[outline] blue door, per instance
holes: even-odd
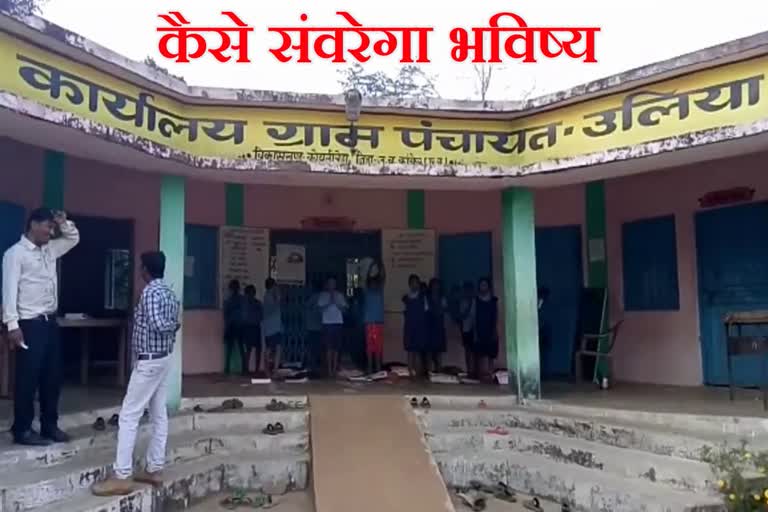
[[[572,362],[577,333],[580,296],[583,285],[582,252],[580,225],[570,226],[536,228],[536,249],[537,283],[539,288],[547,288],[550,294],[539,312],[539,318],[541,346],[541,368],[542,378],[558,378],[567,377],[572,374]]]
[[[492,278],[492,233],[484,232],[479,233],[469,233],[445,235],[441,235],[438,242],[439,274],[446,292],[457,286],[461,287],[463,283],[469,281],[475,283],[482,277]]]
[[[0,260],[6,250],[18,241],[24,229],[24,221],[25,211],[23,207],[12,203],[4,202],[0,202],[0,219],[3,219],[0,223]],[[2,277],[0,274],[0,286],[2,283]]]
[[[696,235],[699,295],[700,329],[704,380],[707,385],[727,385],[727,365],[723,316],[726,312],[768,309],[768,220],[768,203],[756,203],[701,212],[696,215]],[[761,379],[760,359],[756,357],[735,357],[734,362],[734,381],[741,386],[759,386]],[[745,327],[744,334],[748,336],[749,332]]]

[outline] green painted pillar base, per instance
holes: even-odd
[[[588,269],[587,278],[588,286],[594,288],[605,288],[610,293],[608,289],[608,272],[606,248],[607,218],[606,211],[604,182],[599,181],[587,184],[585,189],[586,223]],[[610,377],[609,368],[605,360],[601,360],[597,370],[598,381],[604,377]],[[606,313],[601,329],[604,333],[609,327],[609,312],[606,307]],[[598,347],[602,350],[608,347]]]
[[[534,200],[532,191],[527,189],[514,188],[503,191],[502,197],[504,304],[507,364],[509,370],[510,384],[520,400],[541,398],[539,338],[538,327],[538,305],[536,273]]]
[[[244,226],[244,200],[245,192],[243,184],[227,184],[225,191],[225,221],[227,226]],[[242,366],[241,356],[237,347],[232,353],[229,359],[229,374],[240,374]],[[223,359],[225,362],[225,369],[226,371],[227,352],[226,345],[223,346]],[[226,286],[229,283],[221,283],[222,287]]]
[[[56,210],[64,210],[65,176],[66,155],[55,151],[46,150],[44,156],[44,165],[43,194],[42,203],[44,207]]]
[[[159,248],[164,253],[166,258],[165,281],[171,286],[181,303],[180,314],[180,321],[183,325],[183,295],[185,255],[185,178],[174,176],[164,176],[161,183],[160,198],[160,233]],[[173,365],[169,377],[167,404],[171,411],[177,411],[181,405],[182,377],[183,326],[178,332],[173,352]]]

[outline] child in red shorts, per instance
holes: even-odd
[[[366,279],[366,287],[364,295],[363,316],[365,327],[367,357],[369,375],[381,370],[383,354],[384,299],[383,295],[384,279],[384,267],[378,263],[374,263],[370,266]]]

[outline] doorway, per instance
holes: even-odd
[[[727,362],[723,315],[728,312],[768,309],[768,236],[768,202],[763,202],[698,212],[695,218],[700,328],[704,382],[711,385],[728,385]],[[737,357],[733,359],[735,384],[744,387],[758,386],[761,382],[761,357]],[[757,334],[755,328],[744,327],[744,335]]]
[[[92,318],[125,318],[132,308],[134,259],[133,242],[134,225],[132,220],[71,215],[71,219],[77,226],[81,234],[80,243],[60,261],[59,314],[84,314]],[[119,330],[114,328],[92,329],[92,342],[89,351],[89,374],[96,378],[112,379],[114,368],[118,360]],[[83,334],[74,329],[63,329],[62,333],[64,366],[67,377],[77,381],[81,364],[81,345],[78,338]]]
[[[309,354],[306,340],[305,321],[306,301],[312,293],[314,284],[320,285],[330,277],[335,277],[339,291],[345,292],[352,307],[355,289],[361,277],[350,271],[353,262],[367,257],[381,259],[381,237],[379,231],[353,232],[336,232],[296,230],[273,230],[271,234],[271,254],[273,261],[276,253],[276,246],[282,244],[298,245],[305,247],[306,269],[306,277],[304,286],[288,285],[281,285],[284,333],[283,357],[285,362],[308,364]],[[364,364],[365,351],[362,324],[356,329],[356,308],[350,307],[345,319],[347,335],[346,344],[347,352],[351,354],[356,364]]]
[[[573,372],[572,363],[578,328],[580,297],[583,286],[581,227],[578,225],[536,228],[536,266],[538,287],[548,290],[548,295],[539,311],[539,319],[541,347],[540,359],[542,379],[558,379],[570,377]]]

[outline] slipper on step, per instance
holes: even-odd
[[[473,511],[478,512],[485,510],[486,506],[486,502],[485,498],[481,496],[476,493],[459,493],[458,497],[462,499],[463,503]]]
[[[509,435],[509,431],[506,429],[500,426],[496,426],[496,427],[487,430],[486,433],[494,435],[505,436]]]
[[[568,502],[563,502],[561,506],[561,512],[571,512],[571,508]]]
[[[487,407],[487,405],[485,401],[484,400],[480,400],[478,404],[478,407],[482,409],[488,408]]]
[[[273,427],[275,434],[283,434],[285,431],[285,429],[281,422],[276,422]]]
[[[538,499],[534,497],[534,498],[530,500],[526,500],[523,504],[525,508],[534,512],[543,512],[543,508],[542,508]]]
[[[275,435],[275,428],[273,424],[269,424],[261,431],[265,434],[270,435]]]
[[[266,405],[266,410],[271,412],[275,412],[284,411],[287,407],[287,406],[284,402],[276,400],[277,399],[272,399],[270,403]]]
[[[193,409],[193,412],[197,413],[201,413],[205,411],[204,410],[202,406],[198,404],[199,405],[195,405]]]
[[[499,482],[496,487],[496,491],[494,495],[497,499],[508,502],[513,503],[517,502],[516,492],[503,482]]]
[[[429,409],[431,408],[431,404],[427,397],[424,397],[421,402],[421,404],[420,404],[422,408]]]
[[[413,397],[410,401],[411,406],[414,408],[418,408],[419,404],[419,402],[417,398],[415,397]]]
[[[95,421],[93,425],[93,429],[97,431],[103,431],[106,429],[106,425],[105,421],[102,417],[98,417]]]
[[[112,426],[114,427],[119,425],[119,415],[114,413],[108,421],[108,425]]]
[[[253,498],[251,506],[253,508],[261,508],[268,509],[273,507],[277,504],[271,499],[273,498],[269,495],[263,494],[259,494]]]

